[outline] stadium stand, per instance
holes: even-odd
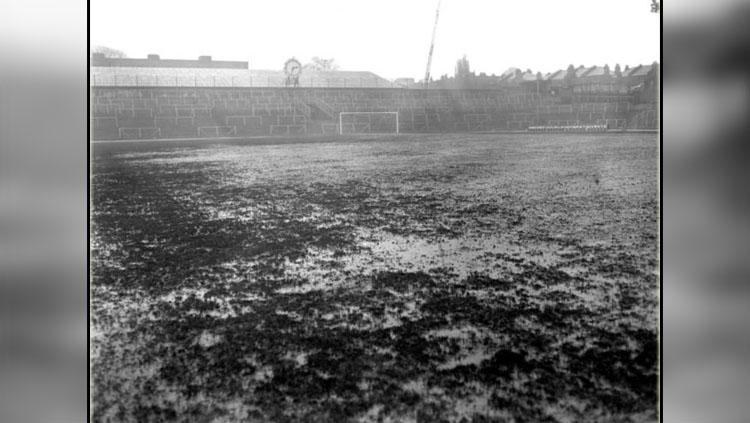
[[[399,112],[400,132],[445,132],[511,130],[526,130],[532,126],[606,125],[609,129],[656,128],[656,110],[653,104],[632,105],[629,101],[611,102],[589,102],[569,104],[554,104],[542,95],[513,93],[501,90],[415,90],[384,88],[303,88],[197,87],[191,88],[169,87],[93,87],[92,92],[92,133],[94,139],[162,138],[233,136],[285,134],[321,134],[330,132],[336,123],[340,112]]]
[[[178,67],[174,68],[115,66],[92,67],[91,76],[92,85],[99,86],[204,87],[284,87],[286,78],[284,71],[266,70],[256,70],[229,68],[194,68]],[[301,76],[299,82],[301,87],[355,87],[364,88],[397,87],[398,85],[383,78],[371,72],[361,71],[306,71]]]
[[[334,71],[323,72],[307,70],[301,75],[298,88],[285,87],[286,75],[281,71],[247,69],[246,62],[219,62],[205,56],[196,61],[163,60],[154,55],[146,59],[112,59],[91,68],[91,133],[94,140],[134,139],[238,137],[256,135],[310,135],[336,132],[340,114],[348,112],[397,112],[400,132],[527,131],[549,131],[541,128],[585,128],[605,128],[609,130],[654,129],[658,126],[655,79],[656,65],[630,67],[615,78],[606,66],[578,67],[572,80],[566,77],[567,71],[558,71],[545,75],[513,68],[501,74],[502,85],[480,89],[413,89],[388,81],[370,72]]]

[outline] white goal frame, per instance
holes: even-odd
[[[338,133],[339,135],[343,135],[343,115],[365,115],[370,117],[369,121],[369,125],[373,124],[372,123],[372,115],[395,115],[396,119],[396,124],[395,133],[397,136],[400,132],[399,121],[399,112],[395,111],[390,112],[339,112]],[[372,131],[367,133],[373,133]]]

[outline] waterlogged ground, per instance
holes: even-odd
[[[441,135],[281,145],[213,144],[165,144],[95,145],[92,169],[92,271],[91,302],[93,418],[100,422],[216,422],[253,421],[648,422],[656,420],[658,296],[657,219],[657,142],[654,135]]]

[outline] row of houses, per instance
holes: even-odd
[[[517,68],[510,68],[499,75],[488,75],[484,73],[452,77],[445,75],[439,79],[430,82],[429,88],[466,89],[516,89],[528,93],[551,94],[553,95],[564,92],[576,94],[625,94],[649,90],[655,84],[659,71],[657,62],[649,65],[626,66],[623,70],[618,66],[611,70],[608,65],[600,66],[573,66],[546,74],[529,70],[523,71]],[[407,87],[418,87],[423,86],[423,82],[416,82],[412,79],[401,79],[394,81],[399,85]]]
[[[658,73],[658,64],[654,63],[650,65],[638,65],[633,67],[627,66],[622,70],[618,64],[613,71],[608,65],[586,67],[581,65],[576,68],[571,65],[566,69],[543,75],[541,73],[533,74],[529,71],[523,72],[516,69],[505,78],[504,82],[511,85],[516,84],[521,85],[531,92],[539,88],[537,82],[541,81],[546,89],[552,91],[564,88],[569,88],[575,93],[626,93],[641,89],[650,81],[655,81]]]

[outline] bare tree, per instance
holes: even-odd
[[[472,75],[469,62],[465,55],[456,62],[455,73],[455,78],[464,78],[468,77]]]
[[[564,80],[566,86],[571,86],[575,80],[576,78],[576,69],[572,64],[567,68]]]
[[[622,71],[620,65],[618,64],[620,63],[616,64],[614,72],[616,78],[622,78]]]
[[[659,13],[661,9],[659,0],[652,0],[651,8],[651,12],[654,13]]]
[[[304,64],[304,68],[316,71],[335,71],[339,69],[339,65],[335,63],[335,59],[331,58],[326,59],[315,56],[312,57],[310,62],[305,65]]]
[[[101,53],[110,58],[127,58],[127,55],[123,51],[105,46],[96,46],[92,48],[92,53]]]

